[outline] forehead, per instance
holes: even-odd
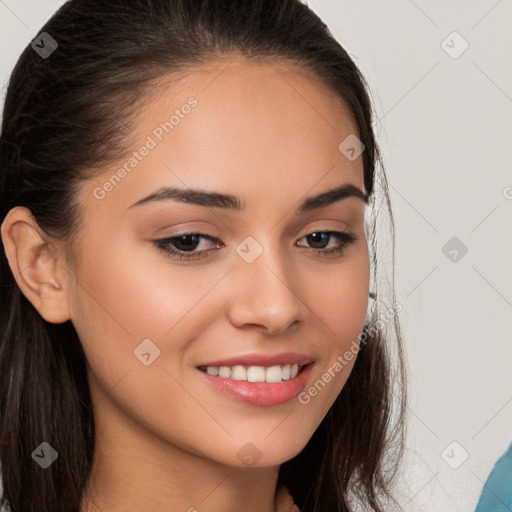
[[[145,145],[153,147],[131,167],[126,165],[131,154],[111,166],[91,187],[103,183],[123,164],[128,172],[109,194],[108,200],[127,207],[156,188],[163,186],[176,186],[196,188],[209,188],[246,197],[250,207],[250,197],[257,197],[259,202],[290,199],[296,201],[318,183],[317,191],[348,182],[364,190],[362,158],[349,161],[338,148],[342,140],[358,131],[347,107],[340,97],[307,71],[287,63],[268,61],[253,62],[236,58],[223,60],[183,72],[176,80],[176,75],[164,77],[147,89],[141,108],[134,117],[132,152]]]

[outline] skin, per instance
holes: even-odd
[[[83,214],[76,264],[66,263],[63,241],[50,245],[26,208],[13,208],[2,225],[2,238],[11,268],[23,293],[47,321],[57,323],[72,319],[85,351],[96,425],[96,450],[89,492],[81,511],[150,511],[271,512],[275,507],[275,491],[279,465],[295,456],[307,443],[343,387],[356,359],[351,360],[306,406],[295,399],[276,406],[255,406],[225,396],[209,386],[195,368],[199,362],[252,353],[300,352],[316,360],[306,389],[316,382],[352,344],[362,330],[368,305],[369,263],[364,221],[365,202],[353,196],[299,216],[293,210],[305,198],[350,182],[364,191],[362,157],[350,162],[337,148],[341,141],[357,130],[340,99],[318,82],[289,66],[231,58],[191,72],[178,83],[154,93],[136,120],[132,150],[139,149],[154,129],[192,96],[199,103],[148,155],[101,200],[94,197],[93,191],[104,184],[126,159],[111,164],[104,173],[83,185],[77,198]],[[162,186],[193,187],[236,195],[247,204],[243,213],[167,200],[129,208],[132,204]],[[182,228],[216,237],[221,245],[202,238],[197,250],[209,250],[206,257],[189,262],[177,260],[153,246],[153,240],[174,236]],[[321,252],[341,245],[333,236],[317,247],[306,236],[313,227],[315,232],[348,231],[358,238],[341,253],[322,258]],[[234,250],[249,235],[264,249],[257,259],[248,265]],[[151,339],[161,354],[147,367],[133,353],[143,339]],[[236,454],[249,442],[256,446],[262,457],[249,468]]]

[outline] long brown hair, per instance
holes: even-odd
[[[382,217],[381,200],[388,210],[394,251],[394,228],[384,168],[372,127],[373,115],[368,85],[357,67],[320,18],[298,0],[69,0],[38,32],[48,34],[59,46],[45,58],[30,45],[22,53],[10,77],[5,102],[0,143],[0,221],[13,206],[26,206],[45,232],[73,244],[80,231],[80,213],[74,200],[78,185],[126,152],[133,116],[137,113],[148,87],[159,78],[233,54],[292,63],[311,73],[337,94],[349,108],[363,144],[364,183],[374,214],[368,236],[372,268],[372,307],[366,321],[355,366],[339,396],[302,452],[281,466],[278,483],[286,485],[302,512],[352,511],[363,505],[377,512],[393,502],[389,491],[404,447],[405,378],[400,327],[396,314],[382,322],[382,308],[395,304],[393,284],[385,297],[378,291],[376,209]],[[94,449],[94,422],[82,346],[71,321],[60,324],[47,323],[19,290],[4,253],[0,251],[1,316],[0,321],[0,460],[2,464],[3,504],[15,512],[77,512],[90,471]],[[56,449],[60,457],[43,472],[30,455],[44,439]]]

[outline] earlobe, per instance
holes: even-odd
[[[1,227],[1,235],[7,260],[16,281],[21,291],[43,318],[50,323],[61,323],[70,319],[69,310],[62,271],[59,265],[61,263],[58,254],[43,237],[41,230],[28,208],[17,206],[9,211]]]

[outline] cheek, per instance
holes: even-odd
[[[324,271],[321,275],[316,274],[310,278],[307,285],[309,306],[317,318],[321,320],[325,329],[336,341],[337,349],[341,350],[346,344],[350,345],[352,340],[356,340],[363,328],[368,306],[369,296],[369,281],[370,275],[368,253],[364,246],[359,252],[351,254],[351,258]]]
[[[192,270],[168,261],[163,254],[145,244],[105,236],[101,239],[89,240],[82,253],[81,265],[78,270],[78,283],[72,309],[72,320],[80,339],[89,365],[103,391],[116,387],[120,393],[132,383],[138,389],[145,386],[152,389],[151,396],[156,398],[155,389],[161,390],[160,400],[170,400],[169,396],[180,397],[180,387],[165,370],[169,370],[180,382],[183,377],[181,373],[185,365],[190,340],[200,337],[208,322],[217,315],[209,292],[219,280],[219,272],[205,269],[201,271],[199,266]],[[149,358],[155,361],[146,367],[137,356],[147,352],[148,347],[151,353]],[[136,401],[137,391],[131,391],[126,402]],[[99,250],[98,247],[110,247],[110,250]],[[124,384],[116,386],[120,378]]]
[[[133,341],[154,337],[161,338],[173,328],[200,300],[206,285],[204,279],[198,280],[191,279],[191,273],[183,268],[172,264],[155,248],[148,247],[152,242],[134,244],[130,240],[109,240],[108,244],[104,241],[91,242],[91,247],[106,247],[110,249],[92,252],[84,251],[78,278],[80,282],[76,296],[76,316],[86,318],[91,322],[96,332],[114,339],[120,336]],[[212,284],[215,280],[215,276],[211,276]],[[102,252],[101,258],[95,253]]]
[[[346,383],[354,366],[358,353],[360,341],[359,337],[363,329],[368,306],[369,280],[368,260],[363,257],[358,260],[355,259],[345,265],[341,265],[323,282],[316,281],[316,294],[310,297],[310,304],[316,318],[319,331],[325,341],[325,346],[323,364],[318,368],[318,372],[298,398],[299,402],[308,410],[308,419],[313,422],[310,428],[315,429],[329,410]]]
[[[369,283],[370,273],[367,246],[363,246],[344,262],[332,267],[333,271],[328,272],[319,282],[317,275],[316,285],[309,288],[316,291],[309,299],[309,303],[314,312],[313,316],[320,320],[318,324],[325,337],[326,342],[325,360],[316,381],[319,385],[306,390],[305,401],[311,400],[320,411],[320,416],[325,415],[345,384],[352,370],[356,360],[360,341],[359,337],[363,329],[369,301]],[[317,395],[323,395],[320,399],[316,400]]]
[[[192,400],[183,400],[182,375],[176,371],[186,350],[188,340],[199,329],[197,319],[200,308],[194,308],[204,293],[205,281],[201,290],[190,285],[190,275],[166,264],[165,259],[155,265],[156,258],[148,259],[147,251],[136,251],[132,246],[131,250],[106,250],[100,260],[93,252],[84,250],[82,262],[78,271],[72,310],[72,320],[81,341],[92,377],[93,400],[106,406],[102,399],[105,394],[128,416],[136,417],[139,423],[154,427],[162,433],[169,429],[169,417],[163,413],[179,407],[183,417],[204,421],[201,407]],[[147,366],[136,356],[142,353],[138,349],[142,342],[148,339],[155,345],[143,345],[153,361]],[[176,425],[177,430],[185,430],[188,425]],[[99,241],[91,246],[100,247]],[[115,248],[115,241],[108,244]]]

